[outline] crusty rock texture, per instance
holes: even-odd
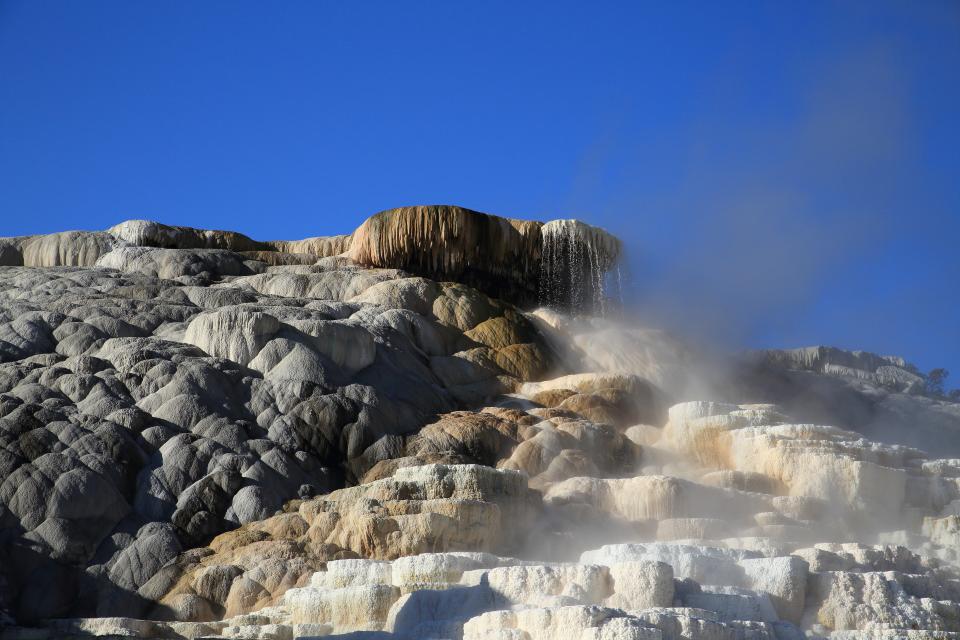
[[[535,299],[537,292],[535,285],[540,269],[541,224],[481,214],[458,207],[436,206],[416,206],[381,212],[365,221],[354,233],[349,255],[357,263],[376,267],[395,266],[440,280],[453,280],[481,288],[494,287],[497,297],[518,297],[524,300]]]
[[[755,353],[705,379],[688,347],[662,333],[557,313],[574,302],[581,313],[608,308],[591,271],[612,269],[620,243],[599,230],[571,221],[523,222],[437,205],[378,213],[351,235],[263,243],[238,234],[130,220],[107,231],[0,239],[0,387],[0,638],[128,637],[286,639],[324,636],[473,639],[638,639],[960,638],[960,459],[960,406],[924,394],[922,377],[903,360],[825,348]],[[596,250],[591,268],[564,262]],[[570,289],[561,299],[541,278]],[[921,445],[938,428],[932,452]],[[538,300],[554,307],[532,313]]]

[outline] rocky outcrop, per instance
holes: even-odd
[[[330,588],[364,585],[364,574],[380,584],[374,571],[389,566],[388,560],[425,553],[471,551],[503,551],[511,548],[529,524],[532,513],[526,486],[520,474],[471,465],[455,466],[431,465],[398,470],[391,478],[333,492],[320,498],[290,502],[283,513],[217,536],[206,549],[189,551],[139,589],[140,595],[156,603],[147,614],[153,619],[205,621],[244,614],[281,602],[289,590],[317,583],[316,572],[326,568]],[[327,623],[317,614],[294,614],[294,622]],[[287,601],[296,600],[296,592],[288,593]],[[411,576],[409,584],[418,584]]]
[[[619,240],[601,229],[573,220],[559,220],[543,223],[497,217],[454,206],[435,205],[400,208],[381,212],[368,219],[354,232],[349,254],[356,263],[369,266],[399,268],[437,280],[450,280],[470,285],[491,295],[525,305],[543,304],[567,310],[602,311],[607,304],[603,280],[606,273],[615,267],[622,251]]]
[[[380,462],[381,478],[315,498],[292,500],[279,514],[220,535],[206,547],[181,553],[138,590],[139,598],[156,603],[146,616],[193,623],[198,634],[249,626],[245,633],[385,631],[412,638],[429,631],[442,637],[467,638],[520,630],[532,636],[544,630],[575,635],[641,633],[648,637],[736,637],[745,629],[764,637],[875,628],[949,630],[958,624],[953,608],[958,578],[952,525],[940,525],[933,515],[917,525],[922,513],[948,513],[957,498],[960,467],[948,461],[929,462],[916,452],[843,438],[849,434],[806,424],[795,428],[776,407],[697,402],[672,406],[666,426],[626,465],[604,469],[600,463],[610,452],[609,444],[591,449],[581,439],[578,455],[590,464],[590,477],[575,468],[554,477],[493,470],[489,466],[429,463],[432,455],[489,461],[543,439],[543,433],[568,431],[569,415],[540,416],[545,407],[454,413],[413,435],[391,471]],[[837,469],[855,479],[865,458],[909,478],[906,493],[884,486],[829,500],[820,492],[821,471]],[[753,443],[744,462],[732,457],[740,437],[760,437],[771,452],[761,454]],[[628,536],[634,542],[576,550],[596,536]],[[869,535],[854,528],[868,522],[875,546],[821,542]],[[579,382],[601,394],[615,377]],[[747,468],[756,459],[755,469],[725,474],[714,469],[728,463]],[[908,542],[925,553],[923,557],[883,539]],[[813,463],[797,465],[790,457],[819,456]],[[580,417],[579,431],[603,428]],[[571,626],[556,631],[550,621],[558,616]],[[839,475],[822,479],[833,492]],[[527,490],[527,476],[543,493]],[[504,558],[505,552],[539,560]]]
[[[128,220],[109,228],[107,232],[122,241],[134,246],[174,249],[218,249],[239,252],[264,250],[270,248],[266,243],[257,242],[242,234],[230,231],[207,230],[181,226],[173,226],[147,220]]]
[[[0,238],[0,266],[54,267],[59,266],[92,266],[99,258],[122,244],[113,236],[106,232],[68,231],[44,235],[9,238]]]
[[[867,352],[853,352],[827,347],[811,347],[794,350],[771,350],[752,353],[740,360],[716,386],[721,397],[740,402],[776,402],[799,420],[833,425],[852,430],[872,439],[936,451],[943,456],[960,457],[960,404],[925,395],[925,381],[914,367],[901,358],[875,355]]]
[[[915,367],[907,363],[904,359],[893,356],[882,356],[862,351],[847,351],[831,347],[815,346],[789,350],[765,350],[752,353],[750,357],[761,365],[786,369],[810,371],[838,377],[846,377],[863,380],[900,391],[923,393],[925,380]]]
[[[122,247],[102,256],[98,267],[49,270],[18,267],[0,271],[0,423],[2,430],[0,521],[6,557],[3,572],[14,595],[9,607],[24,621],[79,612],[104,615],[143,609],[137,591],[184,548],[206,543],[219,533],[271,515],[291,498],[320,494],[359,478],[380,461],[403,456],[404,438],[440,413],[508,391],[549,371],[552,357],[535,330],[512,306],[460,285],[448,287],[393,271],[313,266],[305,273],[293,267],[264,267],[264,274],[250,276],[238,254],[226,250]],[[166,542],[142,549],[136,546],[150,531]],[[422,444],[414,456],[441,461]],[[484,323],[473,339],[465,333]]]
[[[312,256],[314,260],[341,255],[349,251],[352,239],[352,234],[323,237],[316,237],[290,241],[281,240],[271,241],[265,243],[277,252],[284,252],[290,254]]]
[[[498,297],[529,304],[538,300],[538,285],[541,245],[540,223],[501,218],[453,206],[437,205],[399,208],[378,213],[367,220],[354,232],[349,254],[352,260],[366,266],[399,268],[437,280],[458,282],[472,286]]]

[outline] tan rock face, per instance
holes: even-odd
[[[215,537],[206,553],[185,555],[164,583],[147,584],[147,590],[158,603],[151,615],[158,618],[202,621],[234,616],[275,604],[286,590],[306,585],[311,575],[336,559],[361,557],[388,560],[417,554],[442,551],[508,551],[519,543],[535,512],[522,474],[475,465],[429,465],[397,470],[392,477],[330,493],[322,498],[301,502],[295,512],[283,513]],[[324,603],[318,611],[294,608],[293,623],[322,619],[340,627],[353,627],[348,600]],[[369,596],[384,606],[382,618],[397,595],[377,594]]]
[[[531,395],[531,401],[545,407],[555,407],[571,396],[576,395],[575,391],[568,389],[549,389]]]
[[[501,349],[516,344],[533,342],[538,339],[537,333],[533,326],[520,315],[515,313],[510,313],[510,317],[502,316],[491,318],[482,322],[465,332],[468,337],[477,342],[493,349]]]
[[[117,243],[107,234],[95,232],[72,231],[28,238],[22,242],[20,248],[24,266],[42,267],[57,266],[93,266],[100,256],[104,255],[116,247]]]
[[[434,301],[440,293],[440,286],[435,282],[422,278],[400,278],[395,280],[389,280],[373,285],[360,294],[354,297],[349,301],[373,304],[388,309],[408,309],[421,315],[429,315],[432,309]]]
[[[667,420],[665,399],[660,391],[650,383],[637,376],[623,373],[581,373],[540,381],[525,382],[518,392],[540,404],[577,413],[583,417],[600,422],[607,422],[623,428],[639,423],[661,425]]]
[[[469,584],[487,584],[494,598],[540,608],[543,624],[557,607],[592,606],[650,610],[615,623],[584,626],[580,633],[647,633],[716,626],[716,634],[725,629],[726,622],[705,620],[674,610],[673,576],[703,583],[704,591],[683,591],[676,597],[688,606],[726,611],[735,606],[740,615],[772,616],[798,624],[811,624],[811,611],[822,611],[816,624],[852,624],[834,613],[838,607],[861,607],[858,600],[847,602],[829,592],[807,603],[807,581],[811,569],[892,568],[917,572],[917,562],[886,547],[876,552],[854,547],[840,555],[825,549],[786,555],[782,549],[811,534],[811,521],[832,518],[815,496],[791,496],[783,479],[757,471],[699,471],[692,475],[703,481],[658,475],[617,478],[575,477],[604,475],[599,464],[612,449],[610,437],[634,443],[613,429],[584,420],[557,416],[545,422],[529,412],[503,408],[452,414],[427,427],[408,442],[403,464],[423,464],[416,456],[454,455],[491,458],[509,454],[499,464],[524,468],[545,491],[545,510],[555,510],[553,517],[574,517],[589,505],[595,515],[652,526],[645,535],[663,540],[713,539],[722,545],[743,546],[750,551],[697,548],[674,543],[652,543],[583,555],[581,566],[566,568],[520,566],[494,570],[481,579],[471,571],[445,570],[446,581],[457,575]],[[441,521],[428,522],[432,536],[424,529],[388,525],[394,537],[394,552],[375,541],[380,534],[380,512],[336,509],[337,519],[318,511],[310,528],[327,544],[349,547],[371,557],[390,557],[395,552],[414,554],[424,549],[409,542],[416,539],[438,548],[489,548],[486,541],[448,533]],[[422,500],[418,510],[436,515],[441,483],[432,479],[416,489],[404,488],[403,472],[396,477],[330,495],[339,503],[358,504],[373,496],[386,512],[410,514],[413,502],[395,499],[405,493]],[[753,430],[769,429],[781,435],[783,415],[770,406],[700,405],[675,407],[670,417],[709,418],[708,425],[747,424]],[[410,614],[407,608],[420,601],[421,585],[404,594],[420,578],[387,579],[380,563],[378,588],[348,592],[365,603],[365,593],[382,593],[393,603],[384,620],[381,608],[357,605],[372,616],[369,629],[389,629]],[[465,633],[478,627],[502,633],[527,629],[501,610],[451,624]],[[439,512],[480,528],[492,522],[483,510],[468,514],[447,501]],[[675,423],[662,430],[650,427],[649,447],[676,446]],[[856,624],[874,624],[874,619],[900,625],[903,609],[897,604],[882,605],[897,613],[863,614]],[[316,624],[339,618],[322,599]],[[565,396],[608,402],[611,396],[598,391]],[[798,433],[822,437],[825,431],[804,426]],[[404,472],[422,474],[427,467],[404,467]],[[950,475],[951,468],[916,465]],[[943,618],[929,617],[927,624],[937,626]],[[342,628],[353,628],[347,615]],[[771,538],[786,540],[778,548]],[[383,586],[393,584],[401,594]],[[906,578],[893,578],[901,586]]]
[[[67,231],[43,235],[0,238],[0,266],[54,267],[59,266],[93,266],[98,259],[124,243],[107,232]]]
[[[421,456],[441,454],[453,454],[471,458],[482,464],[493,466],[501,459],[508,456],[519,440],[517,424],[488,413],[464,412],[455,412],[444,416],[437,422],[426,426],[415,435],[409,438],[407,444],[407,454],[411,456]]]
[[[325,237],[316,237],[290,241],[280,240],[265,242],[277,252],[285,252],[295,254],[312,256],[314,260],[341,255],[348,251],[350,247],[352,236],[348,234]]]
[[[634,400],[631,396],[622,390],[614,389],[604,389],[592,394],[576,394],[566,398],[557,406],[561,409],[573,412],[595,423],[602,423],[625,427],[635,424],[640,420],[635,411],[631,411]]]
[[[400,268],[438,281],[451,280],[473,286],[494,296],[520,302],[537,301],[537,281],[540,265],[540,223],[500,218],[453,206],[438,205],[400,208],[382,212],[371,217],[354,232],[350,250],[350,258],[361,265]]]
[[[907,498],[906,488],[908,479],[913,473],[911,460],[919,453],[908,449],[862,442],[856,434],[825,426],[784,424],[785,418],[768,407],[735,407],[706,403],[689,403],[673,407],[662,440],[664,445],[709,467],[759,474],[772,480],[780,490],[790,496],[822,500],[846,515],[840,516],[851,525],[900,527]],[[929,482],[919,477],[916,482]]]

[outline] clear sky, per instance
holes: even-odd
[[[925,369],[943,365],[960,374],[960,2],[946,1],[796,2],[177,2],[0,0],[0,236],[103,227],[133,217],[194,226],[235,229],[264,240],[349,232],[371,212],[407,204],[454,203],[497,214],[530,218],[577,217],[619,233],[629,241],[632,291],[643,320],[751,346],[797,346],[822,343],[903,355]]]

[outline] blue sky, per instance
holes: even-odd
[[[925,369],[944,365],[960,375],[960,8],[956,2],[541,2],[148,2],[0,1],[0,235],[103,228],[130,217],[242,231],[260,239],[347,233],[368,215],[384,208],[415,203],[455,203],[492,213],[529,218],[577,217],[622,234],[631,249],[629,277],[641,319],[738,345],[791,346],[822,343],[903,355]]]

